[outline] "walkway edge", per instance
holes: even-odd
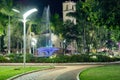
[[[77,74],[77,78],[76,76],[77,80],[81,80],[79,78],[79,76],[81,72],[81,71]]]
[[[77,74],[76,79],[79,80],[81,79],[79,77],[81,73],[82,72],[87,69],[92,68],[94,68],[100,66],[105,66],[103,65],[97,65],[99,66],[95,66],[91,67],[93,66],[90,67],[81,69],[79,73]]]
[[[64,65],[62,66],[67,65],[85,65],[89,64],[87,65],[94,64],[104,64],[102,65],[107,64],[120,64],[120,61],[115,61],[117,62],[85,62],[71,63],[26,63],[26,66],[47,66],[48,65],[53,66],[57,66],[61,65],[59,66]],[[0,66],[22,66],[24,64],[22,63],[0,63]]]
[[[41,70],[35,70],[24,73],[19,74],[9,78],[6,80],[14,80],[14,79],[22,76],[25,75],[32,73],[41,71],[51,69],[56,68],[54,67],[50,67],[52,68],[48,68]]]
[[[77,75],[76,78],[78,80],[80,80],[79,76],[81,73],[82,72],[87,69],[89,68],[84,68],[82,69],[81,70]]]

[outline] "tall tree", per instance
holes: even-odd
[[[99,48],[99,47],[104,45],[106,41],[106,32],[108,31],[105,25],[101,25],[100,21],[99,23],[99,19],[100,15],[98,14],[101,14],[101,11],[99,3],[97,0],[87,0],[83,1],[79,0],[76,5],[76,12],[74,13],[70,13],[67,15],[75,17],[77,20],[77,25],[79,32],[78,37],[79,35],[79,38],[77,42],[78,42],[78,46],[81,47],[81,51],[84,51],[81,53],[85,53],[86,49],[89,54],[90,49],[95,49]],[[102,45],[101,46],[101,41],[104,44]],[[103,33],[100,33],[101,32]]]
[[[6,26],[6,17],[2,14],[0,12],[0,52],[3,52],[5,47],[4,42],[4,38],[6,34],[5,32]]]
[[[61,30],[63,27],[63,23],[59,15],[60,14],[55,13],[57,14],[55,14],[51,17],[52,29],[52,30],[56,35],[61,36],[62,30]]]
[[[106,45],[110,48],[112,47],[113,43],[114,42],[115,42],[119,41],[120,37],[119,34],[120,36],[120,31],[119,33],[120,28],[119,25],[120,27],[119,20],[120,22],[119,18],[120,16],[120,12],[119,8],[120,10],[120,4],[119,6],[120,1],[118,0],[108,0],[110,1],[104,0],[86,0],[85,5],[85,7],[87,7],[89,14],[88,20],[92,22],[94,24],[100,27],[104,28],[104,30],[105,32],[103,33],[107,34],[106,39],[107,43]]]
[[[10,42],[11,38],[10,35],[11,37],[10,33],[10,29],[11,31],[10,26],[10,19],[11,21],[10,16],[13,16],[13,10],[12,12],[13,4],[13,0],[6,0],[8,1],[4,0],[1,0],[1,6],[2,6],[0,10],[0,12],[6,16],[8,16],[8,53],[10,53],[10,49],[11,45],[10,46],[11,40]]]

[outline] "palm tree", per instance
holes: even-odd
[[[11,52],[10,47],[11,47],[10,44],[11,43],[10,38],[11,34],[10,36],[10,29],[11,31],[10,24],[11,22],[9,21],[11,20],[10,17],[13,16],[13,11],[11,10],[13,7],[13,0],[2,0],[1,2],[1,6],[2,6],[0,10],[0,12],[6,16],[8,16],[8,52],[10,55],[10,50]]]
[[[5,32],[6,27],[3,27],[6,25],[4,24],[6,19],[0,12],[0,52],[3,52],[4,50],[4,36],[6,35]]]
[[[0,23],[0,35],[1,37],[4,33],[4,28],[1,22]]]

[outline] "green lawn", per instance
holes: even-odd
[[[27,66],[24,68],[21,66],[0,66],[0,80],[5,80],[9,78],[18,74],[29,72],[35,70],[41,70],[49,68],[53,68],[50,66]]]
[[[108,66],[104,66],[93,68],[88,69],[84,71],[80,74],[80,80],[120,80],[120,65],[106,65]]]

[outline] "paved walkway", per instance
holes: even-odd
[[[77,77],[77,75],[80,71],[81,70],[85,68],[97,66],[99,65],[77,65],[75,66],[54,66],[57,68],[54,69],[46,70],[32,73],[24,75],[13,80],[77,80],[76,75]]]
[[[116,62],[102,63],[28,63],[25,65],[32,66],[39,66],[46,65],[48,66],[49,65],[57,67],[53,69],[45,70],[41,71],[28,74],[21,76],[13,80],[77,80],[76,77],[78,73],[82,70],[86,68],[93,67],[100,65],[111,64],[120,64],[120,61]],[[22,63],[0,63],[0,66],[7,66],[7,65],[11,66],[9,65],[14,66],[18,66],[18,65],[20,66],[24,64]]]

